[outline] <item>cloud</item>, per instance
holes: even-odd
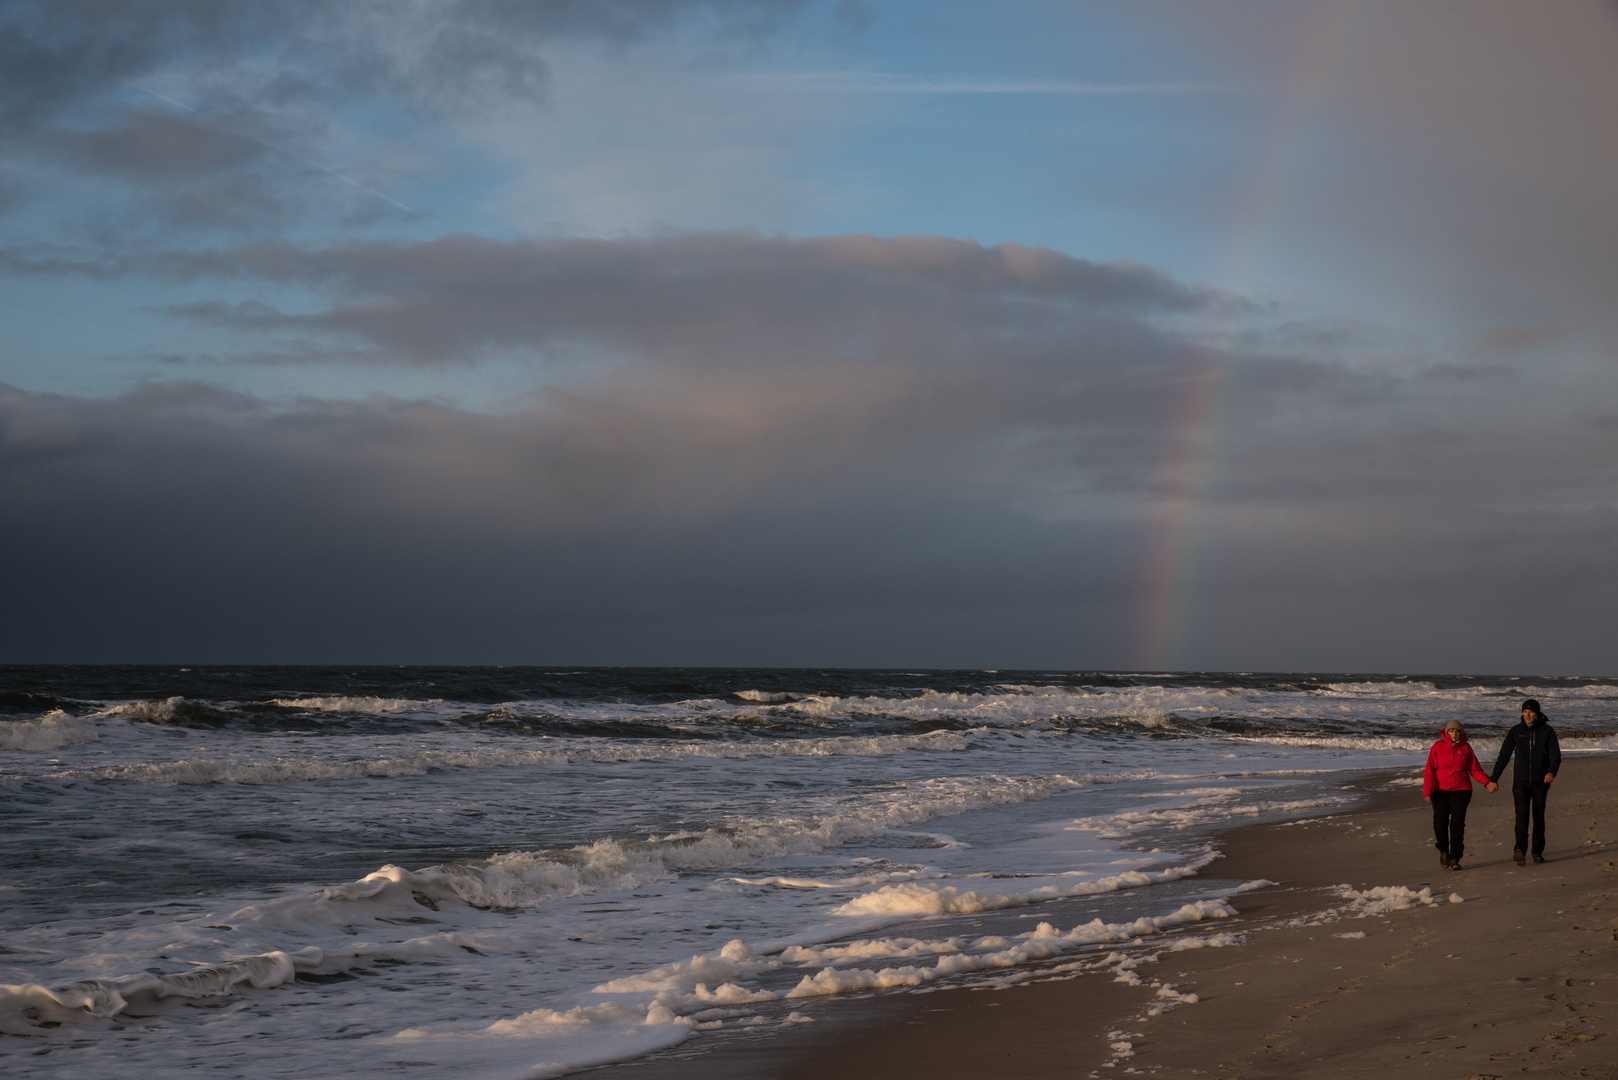
[[[1482,2],[1464,23],[1439,4],[1080,4],[1187,46],[1147,80],[1027,79],[796,76],[773,81],[887,93],[1120,97],[1176,110],[1232,148],[1256,130],[1246,215],[1209,210],[1195,228],[1232,217],[1376,288],[1445,325],[1451,347],[1193,284],[1143,264],[930,235],[794,237],[739,230],[586,238],[308,239],[425,220],[389,180],[465,152],[522,172],[484,205],[612,227],[654,220],[778,221],[815,195],[800,166],[817,129],[759,74],[738,107],[735,80],[691,73],[688,45],[746,48],[799,17],[791,0],[470,0],[202,3],[191,0],[0,0],[0,130],[12,192],[26,192],[0,272],[63,282],[38,294],[142,315],[105,332],[136,339],[164,316],[172,334],[129,346],[152,357],[206,351],[212,373],[301,388],[342,385],[351,398],[275,397],[172,382],[99,398],[0,389],[0,654],[10,659],[332,659],[1128,666],[1162,521],[1182,523],[1193,666],[1566,671],[1604,666],[1618,523],[1618,422],[1612,414],[1614,170],[1611,30],[1599,9]],[[1131,197],[1082,209],[1098,221],[1145,189],[1208,186],[1178,141],[1152,167],[1112,177]],[[449,385],[513,381],[495,409],[353,392],[354,386]],[[554,99],[558,79],[576,96],[542,133],[521,110]],[[880,110],[866,97],[836,119],[853,131]],[[1158,196],[1152,218],[1173,233],[1174,199]],[[990,216],[996,236],[1043,227]],[[911,161],[919,144],[879,129]]]
[[[188,118],[150,111],[133,112],[117,127],[91,131],[62,131],[53,134],[52,145],[63,158],[93,172],[139,179],[144,182],[170,182],[199,174],[232,170],[254,162],[264,154],[265,146],[256,140],[220,130]]]
[[[1503,325],[1491,327],[1478,336],[1476,348],[1479,353],[1514,355],[1566,337],[1568,333],[1566,328],[1546,327],[1523,327]]]
[[[793,417],[834,417],[832,406],[858,408],[858,386],[817,404],[778,399],[774,414],[726,415],[725,402],[641,402],[637,412],[614,409],[611,398],[566,397],[494,418],[423,402],[304,403],[276,406],[204,387],[169,385],[106,401],[0,392],[0,498],[5,566],[29,570],[6,581],[13,617],[0,632],[8,656],[44,656],[71,639],[81,655],[145,619],[152,648],[224,655],[270,637],[354,648],[441,656],[455,634],[454,655],[517,656],[548,646],[558,655],[680,658],[669,646],[692,618],[718,635],[689,649],[689,659],[727,638],[743,646],[746,625],[773,624],[779,654],[809,645],[798,616],[826,625],[859,621],[848,642],[956,605],[1020,608],[1047,606],[1105,569],[1098,563],[1062,570],[1073,526],[1011,526],[971,504],[942,498],[923,452],[948,446],[949,433],[915,425],[888,435],[856,420],[809,429]],[[978,570],[945,595],[934,592],[938,577]],[[1064,583],[1032,577],[1040,566],[1061,571]],[[872,532],[856,548],[848,543],[850,527]],[[1020,550],[1029,561],[1013,568],[999,559]],[[282,645],[267,654],[314,656]]]
[[[1133,264],[1093,264],[1042,250],[922,237],[794,239],[734,233],[599,241],[491,241],[459,236],[423,244],[261,245],[71,261],[67,272],[137,272],[193,281],[303,289],[320,301],[302,313],[255,300],[206,301],[181,313],[260,338],[342,339],[385,361],[437,363],[515,351],[542,359],[540,387],[489,412],[418,400],[270,401],[198,385],[153,385],[115,399],[0,393],[0,555],[28,579],[14,582],[7,655],[67,658],[65,642],[86,642],[82,619],[125,627],[129,611],[163,611],[166,656],[244,658],[273,641],[367,642],[365,658],[674,662],[1129,665],[1145,554],[1179,466],[1188,406],[1216,378],[1223,412],[1201,441],[1206,482],[1195,493],[1197,662],[1241,668],[1258,655],[1281,667],[1478,669],[1595,667],[1618,513],[1618,427],[1588,383],[1582,405],[1536,393],[1512,370],[1458,380],[1445,370],[1339,360],[1343,334],[1267,333],[1271,313]],[[1233,319],[1253,327],[1210,369],[1204,329]],[[168,612],[206,609],[213,595],[251,619],[186,625]],[[282,644],[279,658],[319,659]]]
[[[128,223],[239,229],[279,224],[333,210],[352,225],[360,212],[345,202],[398,202],[352,174],[321,162],[337,114],[365,109],[373,126],[397,129],[545,100],[551,71],[541,52],[556,42],[579,39],[621,45],[687,30],[710,39],[769,34],[801,4],[796,0],[578,0],[539,4],[516,0],[432,0],[404,5],[375,0],[332,5],[310,0],[204,3],[193,0],[5,0],[0,3],[0,130],[14,156],[30,155],[137,189]],[[357,190],[309,195],[311,173],[338,177]],[[180,189],[157,193],[156,186],[177,183]]]
[[[1618,287],[1618,257],[1604,239],[1618,229],[1618,188],[1604,179],[1618,172],[1618,143],[1604,135],[1618,106],[1618,16],[1609,0],[1529,8],[1506,0],[1479,0],[1461,20],[1443,3],[1237,0],[1216,5],[1088,0],[1089,11],[1138,21],[1152,37],[1174,45],[1214,79],[1238,78],[1253,89],[1264,137],[1248,184],[1270,193],[1262,208],[1270,231],[1290,238],[1290,267],[1308,266],[1300,252],[1322,253],[1312,273],[1336,286],[1381,291],[1380,307],[1391,311],[1402,297],[1421,297],[1410,317],[1469,322],[1474,333],[1495,324],[1577,326],[1611,343],[1618,338],[1610,297]]]
[[[985,342],[1015,325],[1019,337],[1040,348],[1093,349],[1104,327],[1127,337],[1146,319],[1187,317],[1240,300],[1185,285],[1152,268],[1131,262],[1097,263],[1045,249],[1006,244],[991,247],[937,236],[786,238],[741,231],[617,240],[553,239],[502,242],[464,234],[421,243],[356,242],[318,250],[276,241],[225,249],[106,253],[39,246],[0,249],[0,267],[14,273],[105,278],[139,275],[185,280],[219,279],[304,287],[333,301],[321,311],[285,314],[261,303],[231,306],[207,303],[174,307],[172,314],[255,331],[277,329],[360,338],[383,358],[424,364],[473,358],[488,350],[525,350],[536,357],[581,344],[702,365],[775,357],[942,357],[995,347]]]
[[[1103,503],[1117,480],[1084,472],[1122,440],[1126,458],[1174,434],[1166,416],[1125,423],[1077,400],[1051,411],[1031,393],[975,412],[986,383],[904,390],[826,379],[687,387],[685,397],[606,385],[490,416],[426,402],[270,403],[197,386],[154,386],[112,401],[0,393],[0,498],[10,617],[0,637],[8,657],[38,658],[461,660],[702,663],[936,663],[1126,667],[1151,500],[1137,497],[1132,513],[1053,517],[1026,493],[1055,464],[1077,502]],[[1618,526],[1611,499],[1618,424],[1563,430],[1550,454],[1529,440],[1485,439],[1416,422],[1360,433],[1335,377],[1320,380],[1290,423],[1247,432],[1224,463],[1235,478],[1204,500],[1198,659],[1227,666],[1261,653],[1280,666],[1467,669],[1531,665],[1550,672],[1596,668],[1610,586],[1603,572]],[[1034,430],[1057,442],[1060,460],[1004,452]],[[1381,393],[1419,398],[1421,387],[1379,380]]]

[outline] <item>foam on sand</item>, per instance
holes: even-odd
[[[550,1075],[633,1056],[676,1043],[692,1032],[727,1026],[754,1028],[767,1022],[755,1009],[766,1002],[806,999],[851,991],[916,986],[951,976],[1008,968],[1100,944],[1129,942],[1187,925],[1235,914],[1221,899],[1187,904],[1166,915],[1110,924],[1097,919],[1062,933],[1047,921],[1011,940],[994,939],[987,950],[962,940],[884,939],[846,942],[818,947],[787,947],[775,955],[761,953],[739,940],[730,941],[722,950],[605,983],[592,991],[597,1001],[565,1010],[541,1009],[504,1019],[474,1032],[407,1030],[389,1040],[416,1061],[472,1063],[477,1070],[521,1057],[528,1075]],[[821,966],[783,994],[748,984],[788,966]],[[933,964],[873,969],[841,966],[849,961],[876,958],[937,957]],[[1159,995],[1168,1003],[1190,1003],[1197,998],[1170,989]],[[1201,940],[1199,947],[1235,942],[1231,934]],[[806,1022],[809,1018],[793,1012],[781,1024]]]
[[[1055,899],[1098,894],[1176,881],[1196,874],[1216,859],[1218,854],[1210,851],[1185,864],[1156,871],[1137,870],[1093,879],[1080,878],[1043,885],[1031,890],[963,891],[958,886],[942,886],[911,882],[889,885],[851,900],[835,911],[839,916],[874,917],[905,920],[934,915],[968,914],[1029,905]]]
[[[785,996],[796,999],[860,990],[912,987],[946,976],[1022,965],[1086,946],[1128,942],[1183,925],[1237,914],[1223,899],[1188,903],[1169,915],[1141,918],[1128,923],[1109,924],[1097,919],[1063,933],[1047,922],[1041,922],[1034,930],[1018,936],[1007,947],[973,955],[951,950],[930,966],[887,967],[877,970],[828,966],[812,976],[806,976]]]

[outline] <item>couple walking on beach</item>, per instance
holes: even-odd
[[[1435,838],[1442,866],[1459,871],[1464,850],[1465,818],[1472,794],[1473,775],[1491,793],[1497,791],[1499,778],[1515,758],[1512,789],[1516,813],[1514,862],[1524,866],[1528,852],[1536,863],[1544,863],[1546,797],[1560,765],[1560,751],[1556,734],[1542,714],[1537,700],[1529,699],[1523,703],[1520,721],[1506,733],[1491,775],[1485,776],[1469,743],[1463,726],[1457,721],[1450,721],[1430,750],[1424,773],[1424,797],[1432,804]],[[1532,820],[1532,847],[1529,843],[1530,816]]]

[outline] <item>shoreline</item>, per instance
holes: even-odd
[[[886,1080],[891,1076],[1104,1077],[1130,1073],[1193,1077],[1347,1077],[1424,1068],[1455,1077],[1618,1076],[1618,978],[1608,963],[1618,919],[1618,754],[1572,754],[1565,759],[1548,807],[1548,863],[1517,868],[1511,861],[1512,805],[1508,790],[1474,797],[1469,815],[1467,869],[1457,873],[1439,868],[1426,807],[1418,788],[1386,788],[1391,771],[1360,777],[1372,796],[1359,810],[1286,822],[1246,825],[1212,834],[1221,855],[1205,880],[1273,880],[1277,885],[1229,898],[1238,915],[1146,941],[1127,951],[1145,959],[1123,983],[1117,967],[997,988],[953,987],[824,1002],[814,1009],[816,1023],[759,1039],[689,1043],[655,1055],[585,1071],[594,1080],[672,1080],[698,1075],[716,1080]],[[1382,897],[1386,913],[1361,916],[1336,887],[1401,889],[1418,894]],[[1170,951],[1175,937],[1212,933],[1245,935],[1243,945]]]

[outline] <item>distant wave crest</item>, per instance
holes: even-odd
[[[937,731],[924,734],[722,743],[633,743],[612,747],[553,750],[488,749],[459,751],[439,750],[388,758],[334,760],[318,758],[236,759],[192,759],[91,769],[69,769],[50,774],[58,778],[93,779],[169,785],[226,782],[258,785],[305,781],[420,775],[436,768],[477,768],[693,758],[736,759],[770,757],[875,756],[914,751],[960,751],[971,744],[961,732]]]

